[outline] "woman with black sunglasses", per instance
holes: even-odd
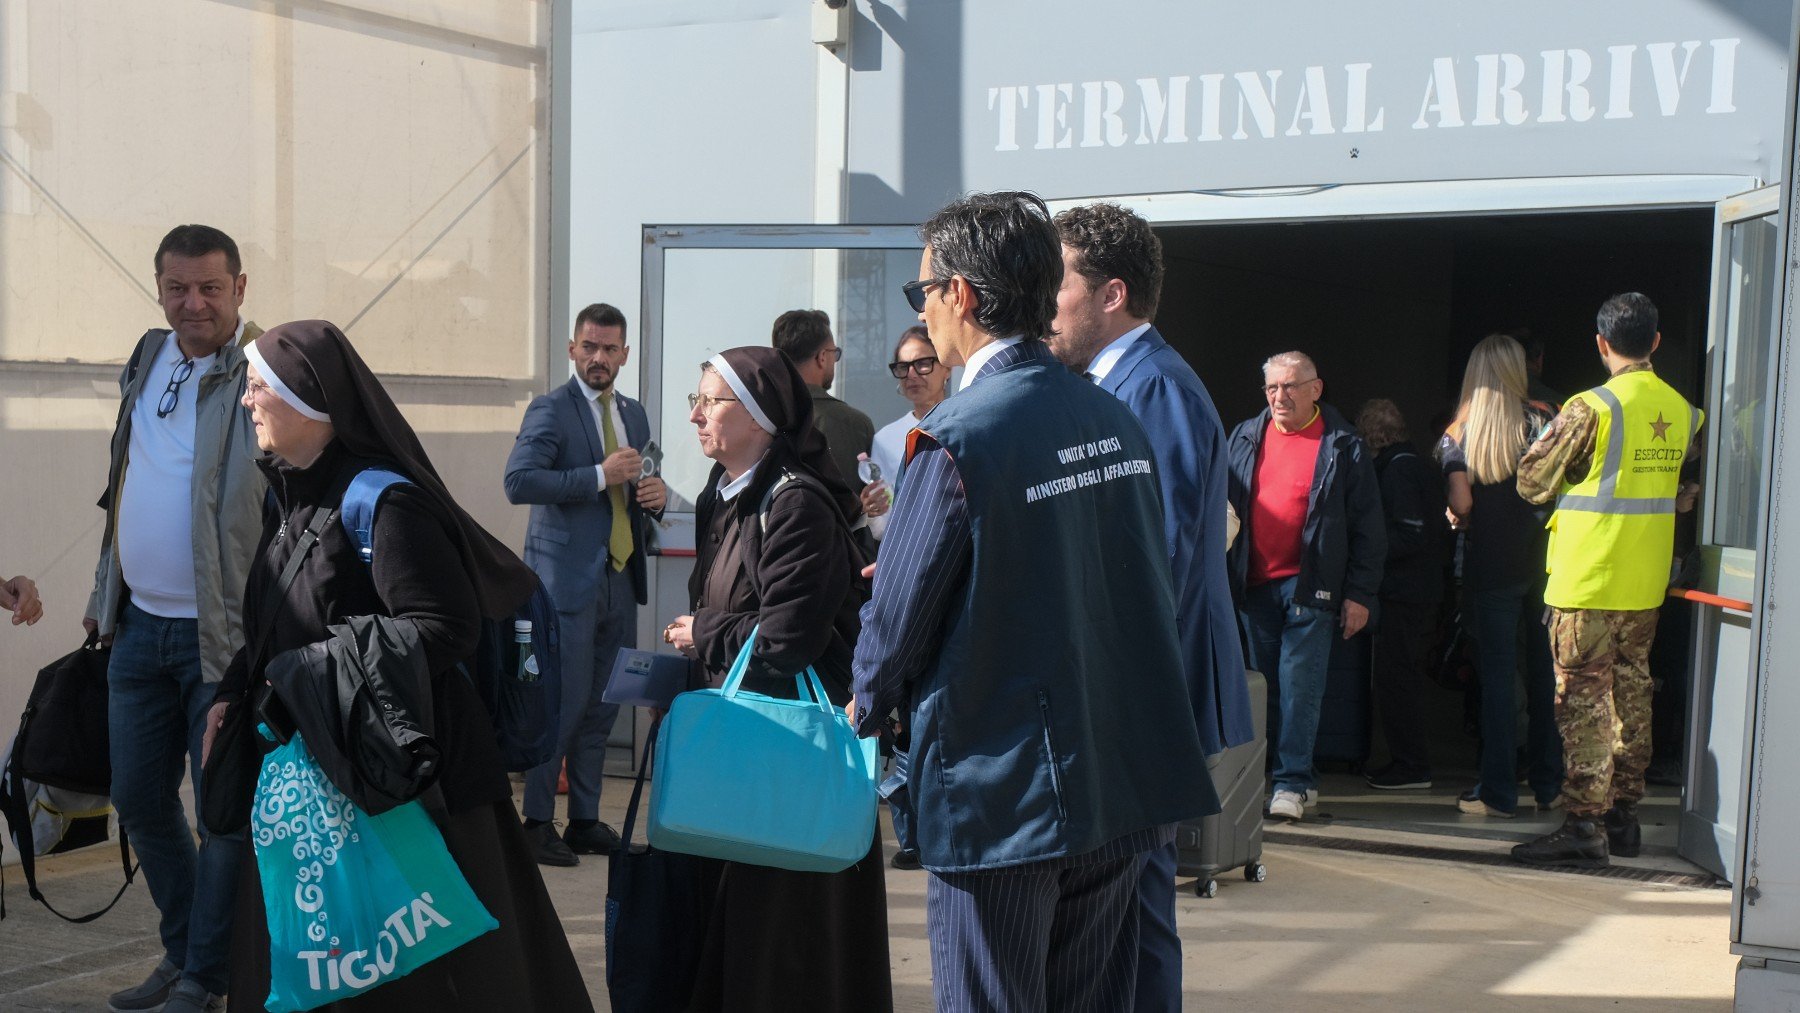
[[[880,469],[880,479],[864,488],[862,498],[871,534],[879,540],[884,534],[888,511],[897,487],[907,435],[929,411],[946,397],[950,368],[942,365],[923,325],[916,325],[903,332],[888,369],[898,382],[898,391],[912,403],[912,409],[878,431],[874,436],[870,457]]]

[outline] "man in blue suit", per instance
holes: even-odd
[[[903,286],[944,365],[965,367],[963,388],[928,413],[909,437],[905,476],[891,514],[855,658],[852,714],[861,735],[876,735],[896,707],[910,732],[910,764],[901,804],[910,805],[920,862],[929,873],[926,913],[938,1010],[1131,1010],[1136,986],[1139,924],[1135,899],[1143,856],[1172,842],[1174,822],[1218,811],[1181,668],[1153,448],[1125,405],[1066,370],[1045,346],[1063,268],[1056,231],[1042,202],[1030,193],[973,194],[939,211],[925,226],[920,278]]]
[[[569,867],[578,863],[577,853],[606,854],[618,843],[616,831],[597,820],[604,756],[619,706],[601,700],[619,648],[635,646],[636,606],[647,601],[645,553],[651,515],[661,512],[667,495],[660,477],[643,477],[640,452],[651,436],[643,405],[616,392],[613,384],[629,357],[624,316],[614,307],[600,302],[579,312],[568,351],[577,375],[561,387],[530,402],[507,464],[504,483],[509,502],[532,504],[523,559],[541,578],[559,610],[562,693],[558,749],[550,761],[527,773],[524,809],[525,825],[539,863]],[[552,823],[557,780],[566,760],[568,784],[567,828],[559,839]]]
[[[1145,430],[1155,454],[1186,683],[1202,747],[1209,756],[1254,738],[1245,670],[1226,565],[1228,469],[1223,426],[1210,395],[1194,371],[1152,326],[1164,274],[1160,241],[1145,219],[1117,205],[1104,203],[1069,209],[1056,216],[1064,266],[1051,348],[1062,362],[1126,403]],[[1140,948],[1136,1010],[1178,1012],[1181,1008],[1181,946],[1175,923],[1176,845],[1172,842],[1148,854],[1139,884]]]

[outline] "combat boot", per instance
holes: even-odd
[[[1524,844],[1516,845],[1510,852],[1516,861],[1534,865],[1592,868],[1604,867],[1609,864],[1607,836],[1599,822],[1595,819],[1569,814],[1561,827],[1551,833]]]
[[[1610,855],[1631,858],[1638,857],[1641,849],[1641,829],[1637,813],[1636,803],[1620,800],[1604,815],[1604,825]]]

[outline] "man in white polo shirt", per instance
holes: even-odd
[[[200,764],[204,727],[217,683],[243,642],[242,597],[260,530],[265,482],[255,465],[258,452],[248,415],[239,403],[245,388],[244,344],[261,333],[238,313],[247,287],[237,247],[229,235],[205,225],[181,225],[164,237],[154,257],[159,298],[171,330],[152,329],[140,339],[121,378],[122,401],[112,440],[107,489],[100,504],[108,513],[95,585],[83,625],[114,644],[108,672],[114,807],[137,855],[159,916],[164,958],[141,985],[113,994],[111,1010],[182,1013],[221,1008],[242,836],[206,836],[198,850],[179,793],[185,761],[191,763],[197,803],[202,790]]]

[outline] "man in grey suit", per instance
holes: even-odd
[[[619,842],[616,832],[597,818],[607,737],[619,710],[601,699],[620,647],[635,647],[636,606],[647,601],[644,554],[651,516],[662,511],[667,493],[660,477],[642,475],[641,451],[651,437],[647,415],[640,403],[615,392],[614,383],[629,357],[624,316],[613,306],[598,302],[579,311],[568,352],[578,374],[562,387],[531,401],[506,466],[504,485],[509,502],[532,504],[524,558],[544,583],[559,612],[562,692],[558,751],[547,763],[527,773],[524,812],[526,830],[541,865],[577,865],[577,853],[606,854]],[[553,825],[556,786],[566,758],[568,782],[567,829],[559,838]]]

